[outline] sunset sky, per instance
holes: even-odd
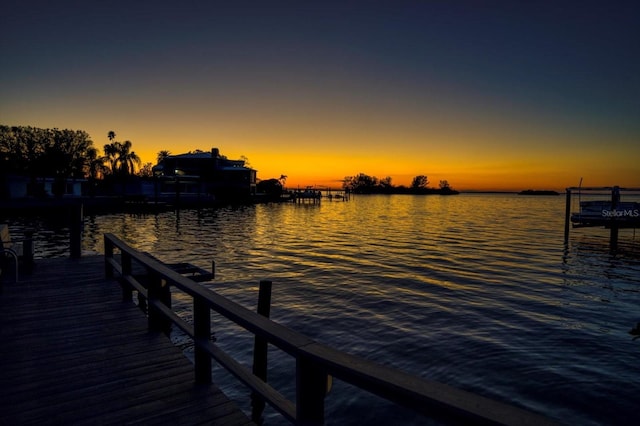
[[[232,160],[245,155],[262,180],[287,174],[287,186],[338,186],[345,176],[363,173],[380,178],[391,176],[393,185],[409,185],[414,175],[427,175],[433,187],[443,178],[459,190],[561,189],[577,185],[582,176],[587,186],[615,185],[640,187],[640,1],[525,2],[515,1],[464,2],[426,1],[213,2],[195,1],[55,1],[3,0],[0,12],[0,125],[86,130],[98,148],[109,142],[106,133],[113,129],[119,141],[130,140],[143,162],[153,162],[161,149],[176,154],[215,147]]]

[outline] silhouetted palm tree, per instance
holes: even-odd
[[[158,152],[157,157],[157,162],[158,164],[162,162],[163,160],[171,155],[171,152],[167,150],[162,150]]]
[[[140,167],[141,163],[141,160],[137,154],[133,151],[131,151],[132,143],[128,140],[123,143],[116,142],[118,150],[117,151],[117,158],[116,163],[118,166],[118,171],[123,175],[131,175],[135,174],[135,168],[136,166]]]
[[[111,174],[115,174],[117,165],[118,154],[119,148],[118,149],[119,142],[113,142],[108,144],[105,144],[103,149],[104,151],[104,156],[103,158],[105,162],[108,162]]]
[[[100,178],[104,174],[105,170],[104,162],[106,158],[98,156],[98,150],[92,147],[87,150],[85,168],[86,166],[86,173],[89,178],[94,180]]]

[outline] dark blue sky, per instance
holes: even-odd
[[[640,172],[628,159],[640,157],[640,2],[314,2],[184,2],[32,2],[4,1],[0,29],[0,120],[1,124],[85,129],[100,147],[110,129],[130,140],[150,162],[160,148],[175,152],[218,145],[231,155],[247,155],[257,169],[271,171],[271,150],[297,150],[305,159],[312,155],[336,165],[337,178],[360,171],[379,176],[391,175],[400,180],[423,172],[470,184],[488,170],[503,170],[492,177],[499,180],[523,167],[516,159],[531,158],[519,175],[550,172],[557,179],[576,180],[576,174],[593,174],[595,179],[619,179],[595,168],[606,149],[607,161],[617,162],[626,182],[639,181]],[[583,156],[568,174],[550,153],[568,156],[583,145]],[[284,156],[279,170],[302,160]],[[395,165],[383,166],[384,155],[393,155]]]

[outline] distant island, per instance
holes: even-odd
[[[429,187],[429,181],[427,175],[419,175],[414,177],[409,187],[402,185],[396,186],[391,183],[392,178],[388,176],[382,179],[362,173],[352,176],[346,176],[342,181],[342,189],[349,193],[356,194],[403,194],[424,195],[428,194],[451,195],[456,195],[460,192],[453,189],[447,180],[440,180],[438,188]]]
[[[559,193],[555,191],[551,190],[537,190],[527,189],[529,190],[524,190],[518,193],[518,195],[559,195]]]

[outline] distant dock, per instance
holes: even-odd
[[[610,187],[572,187],[566,188],[565,226],[564,239],[566,245],[568,241],[570,225],[574,228],[595,227],[602,227],[610,230],[610,244],[613,249],[617,246],[619,229],[640,227],[640,202],[626,201],[622,199],[623,194],[640,194],[640,188],[622,188],[618,186]],[[574,194],[578,196],[579,202],[579,208],[577,212],[572,212],[571,205]],[[594,200],[592,196],[606,194],[607,199]],[[591,198],[582,200],[583,195]]]
[[[298,203],[319,203],[323,198],[332,201],[348,201],[350,198],[350,194],[345,191],[333,191],[329,189],[324,190],[314,189],[312,187],[308,187],[303,190],[299,189],[291,191],[287,191],[287,200],[289,200]]]

